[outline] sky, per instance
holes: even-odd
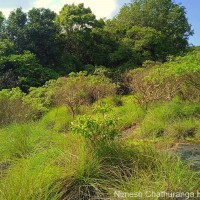
[[[33,7],[40,8],[42,7],[49,8],[54,11],[58,13],[65,4],[69,4],[76,3],[74,4],[84,3],[86,7],[90,7],[92,11],[97,17],[98,18],[111,18],[119,12],[121,5],[122,7],[125,3],[129,3],[132,1],[130,0],[0,0],[0,11],[2,11],[5,16],[8,17],[9,13],[13,10],[19,7],[23,7],[22,8],[25,13]],[[198,0],[174,0],[175,2],[180,4],[186,8],[186,14],[190,24],[191,24],[195,34],[189,39],[189,43],[198,46],[196,45],[200,46],[200,11],[199,13],[200,5],[200,1]]]

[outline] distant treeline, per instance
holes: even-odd
[[[2,12],[0,12],[0,89],[18,87],[27,92],[31,86],[37,87],[42,85],[48,80],[67,75],[71,72],[76,72],[83,71],[94,72],[95,67],[99,66],[103,66],[113,72],[119,72],[142,66],[145,61],[149,60],[157,62],[164,62],[174,56],[180,55],[188,49],[188,37],[193,34],[191,27],[186,17],[185,8],[175,3],[171,0],[135,0],[128,4],[124,5],[118,14],[114,18],[109,20],[101,19],[96,19],[90,8],[85,8],[84,4],[74,5],[65,4],[58,15],[49,9],[41,8],[33,8],[27,13],[23,12],[21,8],[12,11],[7,19],[4,17]]]

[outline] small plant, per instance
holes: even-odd
[[[100,116],[94,117],[89,117],[85,115],[81,116],[78,117],[75,122],[72,122],[71,129],[74,134],[80,134],[84,137],[88,139],[92,144],[93,145],[104,142],[112,140],[116,139],[115,138],[119,133],[117,129],[117,119],[114,117],[112,117],[107,114],[108,112],[111,108],[105,104],[101,103],[100,102],[99,106],[94,109],[94,112],[100,113]]]

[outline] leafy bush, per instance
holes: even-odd
[[[118,136],[119,133],[117,127],[117,119],[108,115],[109,107],[108,108],[106,104],[101,103],[94,111],[102,114],[98,115],[100,116],[96,116],[96,118],[87,116],[85,115],[77,117],[77,118],[73,123],[72,121],[71,129],[73,133],[77,134],[81,134],[81,135],[89,140],[93,146],[103,142],[107,142],[111,140],[114,140],[116,136]]]
[[[133,96],[131,95],[127,96],[117,97],[110,97],[101,99],[100,102],[98,100],[97,102],[93,104],[94,110],[97,106],[98,109],[100,103],[102,102],[107,105],[108,109],[108,113],[107,114],[113,117],[116,117],[116,115],[119,119],[117,123],[117,127],[119,131],[122,131],[126,129],[131,127],[134,124],[136,124],[140,122],[143,118],[145,114],[145,110],[143,109],[135,103],[133,103]]]
[[[199,61],[200,51],[196,50],[190,52],[187,56],[181,57],[177,57],[174,61],[163,64],[164,65],[149,66],[145,68],[140,68],[133,70],[129,71],[125,76],[125,81],[128,86],[133,92],[138,103],[146,108],[147,108],[149,104],[154,102],[161,101],[168,101],[173,99],[177,95],[185,99],[195,101],[199,101],[200,97],[199,95],[200,85],[200,66]]]
[[[116,88],[114,84],[107,78],[104,76],[96,75],[89,75],[87,76],[85,72],[81,72],[77,74],[71,73],[69,77],[65,78],[59,78],[57,81],[59,88],[57,92],[56,93],[56,100],[57,104],[67,106],[71,112],[73,116],[77,113],[80,106],[90,104],[95,101],[104,97],[109,96],[115,94]]]
[[[180,90],[182,83],[182,79],[178,78],[174,77],[176,76],[165,77],[162,75],[162,71],[157,71],[152,76],[151,74],[153,70],[154,72],[154,68],[140,68],[135,70],[129,71],[129,72],[126,76],[128,86],[130,87],[134,94],[135,99],[136,99],[139,104],[139,105],[143,106],[147,109],[149,104],[154,102],[161,101],[172,100],[172,98],[176,95],[177,95]]]
[[[37,118],[40,114],[39,110],[37,110],[34,106],[29,103],[27,103],[22,99],[26,96],[25,95],[19,88],[14,88],[11,90],[4,90],[0,91],[0,127],[3,126],[14,123],[23,123]]]
[[[51,81],[47,81],[42,87],[35,88],[37,87],[32,87],[29,89],[29,93],[24,97],[24,101],[33,105],[42,112],[44,112],[48,111],[51,107],[55,105],[54,99],[55,93],[57,89],[58,86],[56,80],[49,80]]]

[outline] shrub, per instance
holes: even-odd
[[[174,61],[166,63],[162,65],[159,64],[154,66],[149,65],[148,67],[144,68],[139,68],[134,70],[130,70],[129,72],[125,74],[125,81],[129,88],[131,89],[135,96],[135,98],[139,104],[147,109],[148,105],[151,103],[159,101],[168,101],[173,99],[177,95],[186,100],[199,101],[200,97],[199,93],[200,87],[200,66],[199,61],[200,51],[194,50],[187,55],[183,57],[177,57]]]
[[[90,104],[95,101],[104,97],[109,96],[115,94],[115,89],[116,89],[115,85],[111,83],[109,79],[103,76],[96,75],[88,75],[88,76],[83,72],[77,73],[79,74],[71,73],[70,77],[64,78],[59,78],[57,81],[60,86],[57,92],[56,93],[56,100],[57,104],[67,106],[72,114],[73,118],[74,117],[81,105],[85,105]]]
[[[100,116],[93,117],[89,117],[85,115],[77,117],[77,118],[73,123],[72,121],[71,129],[74,134],[81,134],[81,135],[89,140],[93,146],[98,145],[96,144],[107,142],[111,140],[114,140],[116,136],[118,136],[119,133],[117,129],[117,119],[108,115],[107,114],[110,108],[110,107],[105,104],[101,103],[98,107],[96,107],[94,111],[102,114],[98,115]]]
[[[119,119],[117,123],[117,127],[119,131],[122,131],[129,128],[133,125],[139,123],[143,118],[145,114],[145,110],[143,109],[135,103],[133,103],[133,96],[131,95],[127,96],[119,97],[116,96],[102,99],[103,100],[98,101],[94,104],[93,105],[95,109],[96,105],[98,107],[101,102],[102,102],[107,105],[109,110],[108,114],[111,116],[116,117],[116,115]]]
[[[37,87],[39,88],[32,87],[29,89],[29,93],[24,97],[24,101],[33,105],[42,112],[42,113],[47,111],[55,104],[54,100],[54,96],[58,86],[56,80],[49,80],[51,81],[47,81],[42,87]]]
[[[155,74],[154,72],[154,68],[140,68],[135,70],[129,71],[126,75],[126,81],[128,85],[131,89],[138,104],[142,106],[144,106],[146,110],[147,109],[149,104],[154,102],[161,101],[172,100],[172,98],[180,92],[180,90],[182,83],[183,83],[181,78],[178,78],[174,76],[165,77],[162,73],[162,71],[156,70]]]
[[[13,88],[12,90],[4,90],[0,91],[0,127],[5,126],[9,124],[16,123],[22,123],[35,119],[39,116],[40,113],[39,112],[35,107],[30,104],[23,101],[23,97],[26,95],[17,88]]]

